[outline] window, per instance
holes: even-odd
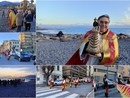
[[[60,68],[58,67],[60,66],[57,66],[57,70],[58,72]]]
[[[94,68],[94,72],[96,72],[96,68]]]

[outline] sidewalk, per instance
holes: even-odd
[[[103,90],[99,90],[95,92],[95,95],[98,95],[105,92],[105,89],[101,89]],[[111,92],[116,90],[117,92],[117,88],[115,87],[116,88],[112,88],[107,91]]]
[[[36,87],[47,87],[46,83],[42,83],[44,84],[36,84]]]

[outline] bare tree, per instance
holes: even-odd
[[[54,70],[54,66],[42,66],[42,72],[44,73],[46,80],[46,84],[48,85],[49,76],[51,75]]]

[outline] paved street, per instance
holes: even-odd
[[[122,97],[119,92],[118,92],[116,87],[114,88],[110,88],[108,92],[110,92],[108,94],[108,98],[110,97],[111,98],[122,98]],[[97,90],[95,93],[95,98],[105,98],[105,89],[99,89],[101,90]]]
[[[0,65],[33,65],[33,62],[35,61],[31,60],[30,62],[26,61],[21,61],[21,62],[16,59],[15,60],[13,56],[11,56],[10,60],[7,60],[7,59],[3,54],[1,59],[0,57]]]
[[[71,89],[68,85],[67,88],[63,91],[61,90],[61,86],[55,86],[55,87],[51,89],[48,87],[37,87],[36,93],[36,97],[39,98],[78,98],[83,97],[81,98],[86,98],[86,96],[92,91],[92,87],[90,82],[89,84],[80,84],[76,89],[73,85]]]

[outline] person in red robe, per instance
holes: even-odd
[[[65,65],[113,65],[116,61],[118,57],[118,38],[116,34],[110,30],[109,31],[109,27],[110,19],[108,15],[101,15],[103,16],[99,16],[98,20],[99,28],[99,35],[98,37],[100,42],[101,52],[97,54],[89,54],[86,50],[87,47],[89,43],[90,39],[92,33],[96,31],[92,30],[91,30],[87,32],[84,36],[84,38],[79,48],[66,63]]]
[[[12,29],[16,27],[16,15],[13,9],[12,8],[8,10],[8,17],[9,25],[10,29]]]

